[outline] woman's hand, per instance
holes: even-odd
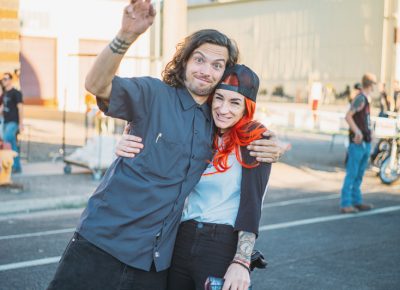
[[[238,264],[232,263],[228,268],[228,269],[224,277],[225,281],[222,290],[248,290],[248,289],[250,285],[250,275],[248,271],[243,266]]]
[[[130,124],[129,126],[129,124],[125,126],[123,134],[120,141],[118,143],[116,147],[116,155],[120,157],[127,157],[132,158],[141,151],[144,147],[144,145],[140,142],[142,142],[142,138],[133,135],[129,135]]]

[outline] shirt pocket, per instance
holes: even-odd
[[[142,165],[142,170],[150,179],[167,179],[173,182],[178,182],[184,179],[186,175],[188,167],[188,159],[185,155],[185,145],[168,139],[163,136],[158,136],[154,143],[152,143],[150,150],[143,156]]]

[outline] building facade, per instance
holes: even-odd
[[[14,73],[20,69],[20,63],[19,58],[20,46],[19,37],[20,33],[19,16],[18,12],[19,10],[19,0],[0,0],[0,72],[9,72]]]
[[[359,80],[362,74],[368,71],[377,74],[380,80],[386,80],[390,65],[395,61],[400,65],[399,61],[392,58],[393,52],[386,46],[391,40],[385,20],[389,17],[386,7],[389,2],[398,4],[399,0],[223,0],[216,1],[200,0],[154,1],[158,12],[156,22],[129,51],[118,72],[121,76],[148,75],[160,77],[163,66],[173,53],[175,44],[185,35],[200,29],[213,28],[225,33],[237,41],[241,54],[240,61],[250,66],[259,74],[261,81],[261,92],[270,95],[277,93],[298,101],[307,100],[314,83],[320,83],[325,93],[331,91],[331,96],[338,95]],[[120,24],[122,8],[130,1],[120,0],[72,0],[68,1],[54,0],[0,0],[0,56],[2,71],[20,68],[20,82],[27,104],[45,105],[80,112],[85,110],[85,98],[84,79],[95,57],[117,33]]]
[[[362,73],[371,72],[381,76],[383,41],[384,5],[386,1],[376,0],[323,0],[319,1],[311,0],[254,0],[252,1],[219,1],[227,3],[215,3],[193,6],[188,11],[188,32],[208,27],[219,29],[235,39],[239,46],[242,62],[247,64],[259,73],[261,81],[261,90],[270,94],[274,92],[281,93],[298,100],[306,99],[313,82],[322,83],[324,88],[329,88],[338,94],[361,79]],[[278,88],[284,92],[277,92]]]
[[[20,55],[21,69],[20,82],[26,104],[53,106],[70,111],[85,111],[85,98],[84,79],[97,54],[108,44],[118,31],[125,1],[97,0],[87,0],[83,1],[73,0],[68,1],[52,0],[20,0],[20,12],[21,32],[20,43],[21,51]],[[149,74],[154,75],[158,74],[159,58],[150,55],[151,49],[151,31],[141,36],[136,44],[128,52],[119,69],[119,75]]]

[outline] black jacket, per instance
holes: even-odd
[[[242,167],[241,193],[238,214],[235,223],[235,231],[244,231],[254,233],[258,236],[258,231],[261,214],[262,204],[265,191],[268,183],[271,170],[271,163],[260,163],[257,167],[249,168]],[[245,147],[241,147],[242,160],[247,164],[251,164],[256,161],[254,157],[249,155],[249,150]],[[268,138],[264,137],[262,138],[266,139]]]

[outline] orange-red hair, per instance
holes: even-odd
[[[225,172],[231,167],[228,164],[228,156],[234,151],[238,161],[244,168],[253,168],[259,165],[259,163],[255,162],[251,164],[247,164],[243,162],[240,152],[240,147],[249,145],[252,141],[260,139],[262,135],[267,129],[259,123],[253,120],[256,107],[256,103],[245,96],[245,111],[243,117],[232,127],[225,132],[222,137],[222,142],[220,142],[219,131],[214,135],[213,147],[216,152],[213,159],[212,163],[217,172],[209,173],[204,175]],[[231,85],[238,86],[238,78],[234,75],[230,75],[222,82]]]

